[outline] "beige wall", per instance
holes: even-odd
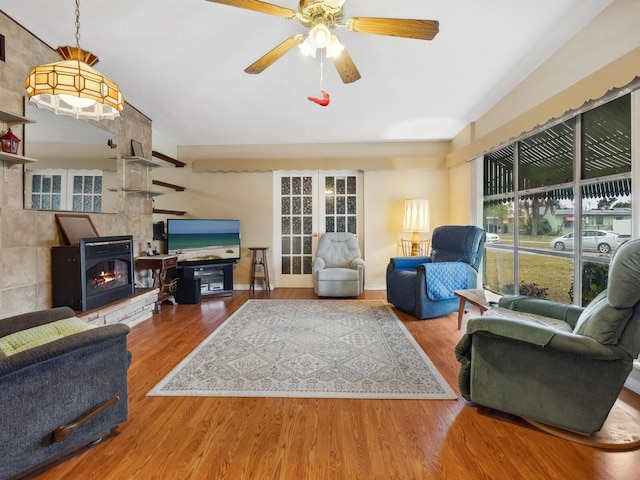
[[[0,318],[51,306],[50,247],[61,244],[53,212],[23,210],[23,166],[3,166],[3,178],[0,184],[1,209],[0,214]],[[5,36],[6,62],[0,62],[0,109],[22,115],[24,111],[24,81],[30,69],[35,65],[59,60],[58,54],[0,12],[0,31]],[[121,191],[117,201],[118,214],[92,214],[91,218],[100,235],[134,235],[136,249],[152,238],[151,225],[152,214],[151,200],[144,197],[127,197]],[[130,139],[134,138],[142,142],[148,152],[151,148],[151,120],[127,104],[121,118],[114,121],[101,121],[100,126],[118,135],[118,155],[123,156],[130,155]],[[14,129],[19,137],[23,139],[23,131],[21,127]]]
[[[273,215],[272,184],[272,172],[235,173],[231,172],[219,173],[193,172],[192,161],[186,160],[187,166],[183,168],[162,168],[154,170],[154,178],[171,183],[188,187],[185,191],[179,192],[163,189],[164,194],[155,198],[155,208],[184,211],[188,213],[183,217],[154,214],[154,221],[166,220],[166,218],[236,218],[241,220],[242,259],[234,268],[234,283],[237,288],[247,288],[250,274],[250,246],[271,246],[273,241]],[[272,252],[268,251],[269,265],[273,266]]]
[[[448,169],[448,185],[449,215],[448,219],[449,223],[461,225],[468,224],[472,221],[472,206],[475,200],[472,198],[471,177],[471,162],[465,162]]]
[[[366,272],[365,289],[384,289],[386,285],[385,278],[386,269],[390,257],[401,256],[400,238],[411,238],[411,234],[402,230],[404,207],[404,200],[410,198],[422,198],[430,200],[430,222],[431,230],[438,226],[449,223],[449,202],[448,171],[444,168],[428,170],[371,171],[364,174],[364,206],[365,220],[364,224]],[[421,234],[421,238],[430,238],[430,234]]]
[[[273,246],[273,226],[278,217],[273,207],[273,171],[219,172],[206,172],[194,170],[194,158],[188,158],[186,150],[180,157],[188,166],[178,169],[154,169],[154,178],[188,187],[184,192],[169,192],[155,198],[156,208],[188,211],[184,218],[240,218],[242,226],[242,259],[234,269],[234,284],[237,289],[247,288],[249,280],[250,258],[249,246]],[[385,289],[385,270],[390,257],[401,254],[399,247],[400,238],[410,238],[402,230],[403,205],[406,198],[428,198],[431,203],[431,228],[447,223],[449,214],[448,171],[443,167],[444,155],[437,161],[424,159],[421,164],[435,164],[429,168],[405,170],[368,170],[366,160],[358,162],[363,168],[364,255],[367,263],[365,283],[367,289]],[[271,249],[268,257],[272,272],[275,260]],[[154,215],[154,221],[163,220],[168,216]],[[199,148],[198,159],[206,156]],[[235,163],[236,169],[242,162]]]

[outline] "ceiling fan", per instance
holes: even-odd
[[[344,24],[343,6],[346,0],[300,0],[298,10],[288,8],[257,0],[207,0],[214,3],[218,3],[300,21],[309,31],[306,35],[296,34],[285,40],[245,69],[246,73],[257,74],[262,72],[294,47],[299,46],[303,53],[314,57],[317,49],[326,49],[326,56],[330,58],[344,83],[352,83],[361,78],[360,74],[349,54],[331,30],[337,27],[344,27],[353,32],[383,35],[426,40],[432,40],[439,31],[439,22],[435,20],[421,20],[388,18],[354,17],[348,18]]]

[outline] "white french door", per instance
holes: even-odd
[[[274,173],[274,206],[275,218],[274,239],[275,283],[277,287],[309,287],[313,286],[312,275],[312,266],[318,238],[324,232],[350,232],[358,235],[361,251],[364,247],[361,232],[362,175],[358,172],[344,171],[283,171]]]

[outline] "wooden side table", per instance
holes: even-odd
[[[264,287],[267,292],[270,292],[270,288],[268,266],[266,252],[270,247],[248,247],[252,252],[252,260],[250,284],[249,288],[250,292],[255,292],[255,283],[256,279],[264,281]],[[258,269],[262,269],[262,276],[255,275],[258,273]]]
[[[165,291],[165,282],[167,271],[171,268],[178,267],[178,260],[177,255],[156,255],[152,256],[143,256],[135,258],[136,267],[140,269],[148,269],[152,271],[153,283],[152,288],[159,288],[158,299],[159,302],[172,295]]]
[[[489,304],[486,299],[484,289],[467,289],[465,290],[458,290],[454,291],[455,295],[460,298],[460,303],[458,315],[458,330],[460,330],[466,304],[470,303],[480,309],[481,314],[488,310]]]

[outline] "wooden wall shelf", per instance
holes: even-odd
[[[165,214],[172,215],[183,216],[188,212],[184,211],[171,210],[163,209],[155,209],[154,207],[153,212],[155,214]]]
[[[127,188],[122,188],[125,193],[141,195],[150,196],[156,196],[163,195],[163,193],[161,192],[150,190],[139,189]]]
[[[185,163],[171,157],[160,152],[154,150],[153,152],[152,150],[152,157],[154,157],[172,164],[176,167],[178,168],[182,168],[186,166],[186,164]]]
[[[159,186],[173,189],[176,191],[185,191],[187,187],[185,187],[154,179],[153,181],[152,179],[152,184]]]

